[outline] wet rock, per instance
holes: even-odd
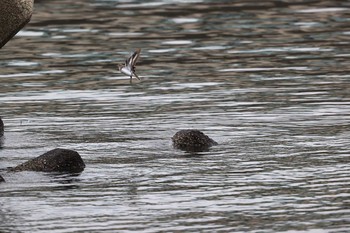
[[[12,37],[16,35],[18,31],[24,27],[30,20],[33,10],[34,0],[1,0],[0,15],[0,48],[2,48]]]
[[[4,141],[4,125],[2,120],[0,116],[0,149],[4,148],[3,147]]]
[[[47,152],[43,154],[36,158],[30,160],[16,167],[11,169],[11,171],[33,171],[54,172],[69,172],[76,173],[81,172],[85,169],[85,164],[82,159],[80,155],[76,151],[65,149],[56,148],[56,149]]]
[[[4,178],[0,175],[0,183],[3,182],[5,182]]]
[[[200,131],[198,130],[179,130],[172,138],[174,148],[183,150],[188,151],[194,152],[207,151],[211,146],[218,145],[218,143]]]
[[[4,132],[4,125],[2,120],[0,116],[0,137],[3,136]]]

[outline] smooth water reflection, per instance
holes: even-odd
[[[223,1],[156,1],[148,3],[136,1],[56,1],[35,1],[35,12],[29,25],[1,50],[0,65],[0,110],[6,127],[4,143],[0,149],[1,174],[8,182],[0,184],[0,232],[109,232],[212,231],[235,232],[316,231],[345,232],[349,227],[349,125],[350,121],[349,44],[349,1],[326,2],[322,1],[271,1],[257,2],[237,1],[232,3]],[[87,166],[82,175],[52,174],[30,172],[8,173],[4,170],[56,147],[75,149],[81,154]],[[171,149],[171,138],[179,129],[198,128],[220,143],[208,152],[191,154]],[[116,64],[122,62],[134,48],[142,48],[141,59],[136,71],[143,80],[130,85],[128,78],[118,73]]]

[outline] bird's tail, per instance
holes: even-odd
[[[135,76],[140,82],[141,80],[136,73],[133,73],[134,77]]]

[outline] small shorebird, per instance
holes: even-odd
[[[142,81],[141,80],[137,75],[135,72],[135,66],[140,55],[141,49],[136,49],[136,50],[127,60],[126,58],[125,64],[118,64],[119,71],[120,71],[125,74],[129,76],[130,76],[130,83],[132,83],[132,77],[135,76],[138,80]]]

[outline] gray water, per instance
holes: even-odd
[[[350,1],[203,1],[148,1],[81,0],[75,1],[62,0],[38,1],[30,23],[0,51],[0,112],[5,124],[5,136],[0,153],[0,173],[7,182],[0,184],[0,232],[266,232],[301,231],[318,232],[347,232],[350,227],[350,32]],[[86,163],[86,169],[79,175],[30,172],[9,173],[5,170],[57,147],[77,150]],[[200,129],[220,144],[207,152],[191,154],[171,148],[171,137],[180,129]],[[142,48],[140,60],[136,69],[142,81],[135,80],[131,86],[128,78],[118,72],[116,64],[122,63],[135,48]]]

